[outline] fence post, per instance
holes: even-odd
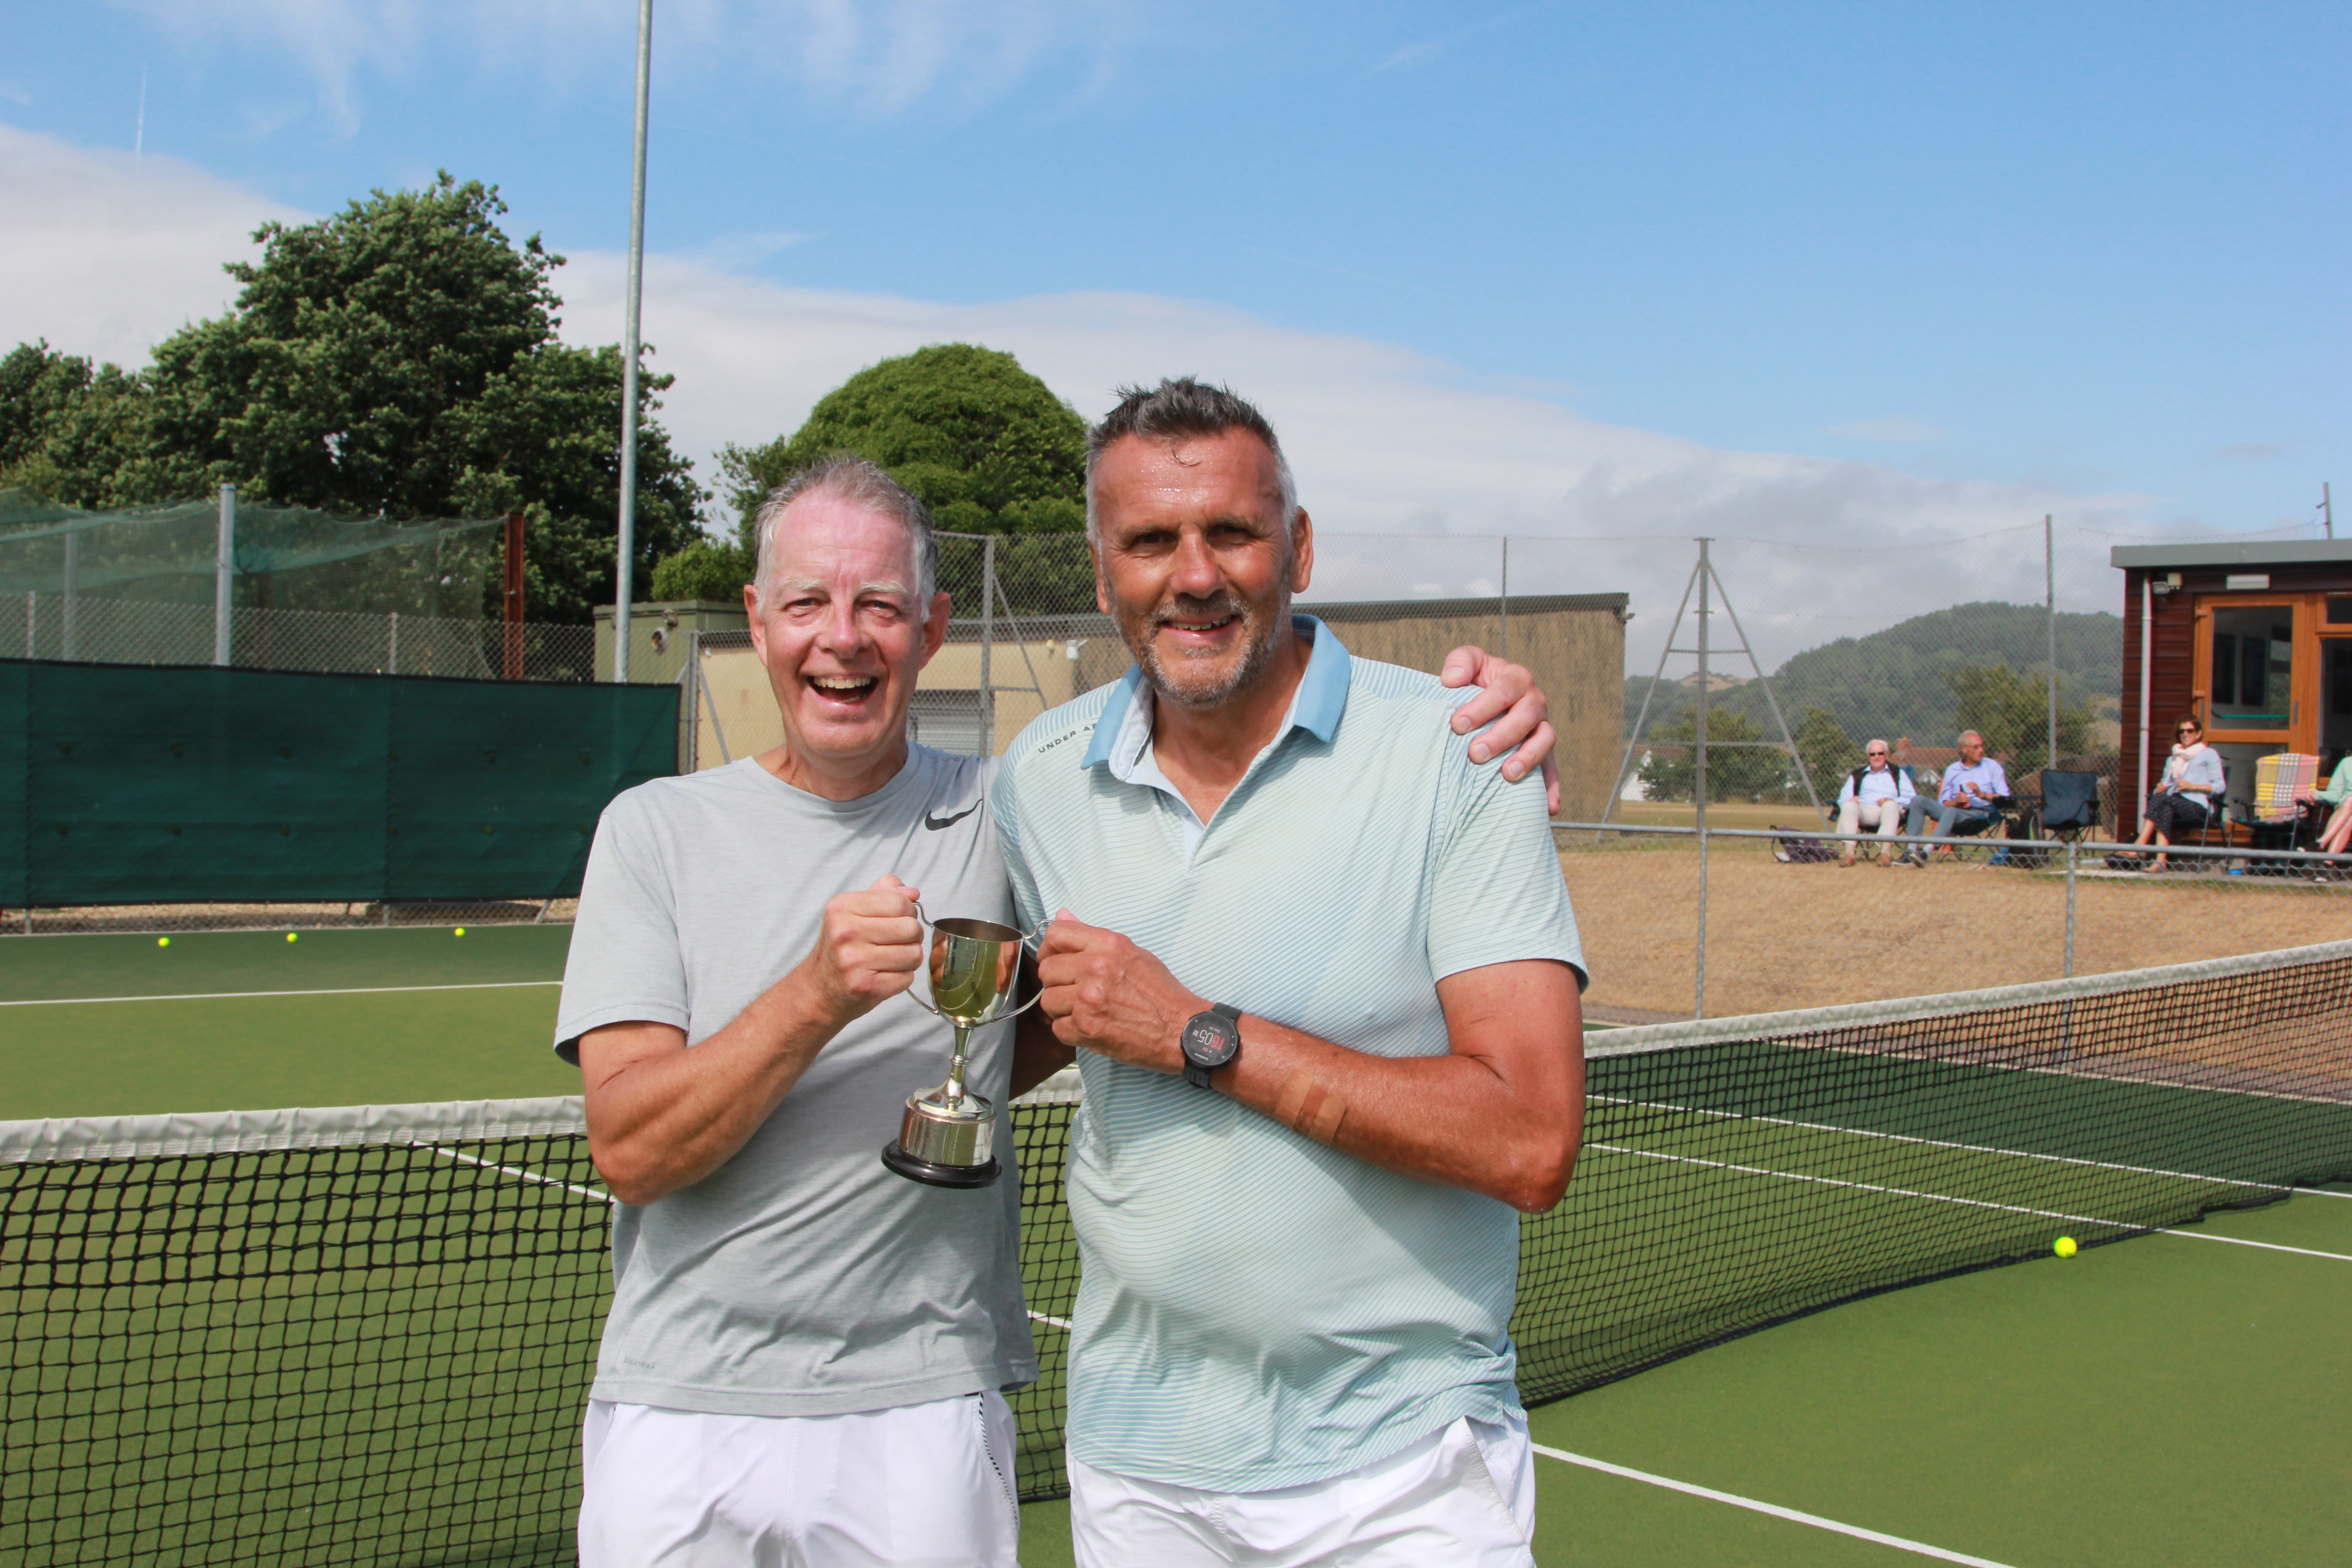
[[[1508,622],[1508,536],[1505,535],[1501,541],[1500,589],[1498,599],[1500,624],[1500,656],[1506,658],[1509,658],[1510,646]]]
[[[79,551],[79,531],[69,531],[65,536],[60,657],[69,661],[77,656]]]
[[[2055,664],[2057,656],[2054,593],[2054,543],[2052,515],[2044,514],[2045,591],[2047,613],[2047,726],[2048,741],[2044,764],[2045,771],[2056,766],[2058,725],[2057,719],[2058,691]]]
[[[1697,689],[1695,713],[1694,777],[1696,828],[1699,852],[1694,1018],[1706,1018],[1706,977],[1709,845],[1707,825],[1708,784],[1707,763],[1709,693],[1709,596],[1712,577],[1708,538],[1699,538],[1697,632]]]
[[[399,652],[399,616],[397,611],[392,611],[389,615],[387,674],[397,675]]]
[[[2074,971],[2076,923],[2076,840],[2071,838],[2067,841],[2066,884],[2063,977],[2071,978]]]
[[[235,564],[236,486],[224,484],[219,489],[219,510],[215,580],[214,665],[223,668],[231,664],[233,649],[232,625],[233,575]]]
[[[29,660],[36,657],[37,602],[37,590],[27,590],[25,596],[25,652],[24,657]]]
[[[993,562],[997,539],[992,533],[983,539],[982,596],[981,700],[980,756],[994,756],[994,718],[992,668],[992,614],[997,591]]]

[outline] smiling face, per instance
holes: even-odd
[[[948,595],[935,594],[929,607],[916,602],[918,574],[909,533],[897,520],[832,494],[814,489],[794,500],[776,524],[767,580],[745,591],[754,646],[768,672],[786,733],[786,745],[761,760],[784,781],[830,799],[851,799],[882,787],[905,763],[907,714],[920,670],[943,642],[948,625]]]
[[[1312,528],[1303,510],[1290,531],[1284,527],[1279,477],[1274,455],[1255,435],[1237,429],[1169,443],[1128,437],[1103,449],[1094,468],[1093,489],[1100,539],[1097,553],[1098,605],[1112,618],[1155,691],[1186,709],[1214,710],[1255,685],[1272,666],[1287,626],[1290,595],[1307,585],[1312,564]]]

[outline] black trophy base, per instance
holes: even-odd
[[[932,1163],[907,1154],[896,1140],[882,1150],[881,1162],[890,1170],[906,1178],[927,1184],[955,1188],[981,1188],[995,1183],[1002,1172],[1001,1163],[993,1156],[980,1165],[955,1165]]]

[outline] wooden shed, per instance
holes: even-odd
[[[2116,547],[2110,560],[2126,574],[2122,668],[2123,796],[2118,803],[2120,837],[2137,833],[2141,807],[2172,745],[2172,727],[2184,715],[2195,715],[2224,760],[2237,818],[2245,819],[2260,757],[2280,751],[2315,755],[2330,769],[2352,743],[2352,540]]]

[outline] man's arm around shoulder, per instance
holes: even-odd
[[[744,1145],[841,1028],[911,984],[921,957],[921,934],[912,903],[918,892],[886,876],[869,889],[829,900],[819,938],[810,954],[725,1026],[689,1050],[685,1031],[672,1025],[643,1020],[612,1024],[588,1031],[578,1042],[592,1157],[615,1196],[633,1206],[647,1204],[709,1176]]]

